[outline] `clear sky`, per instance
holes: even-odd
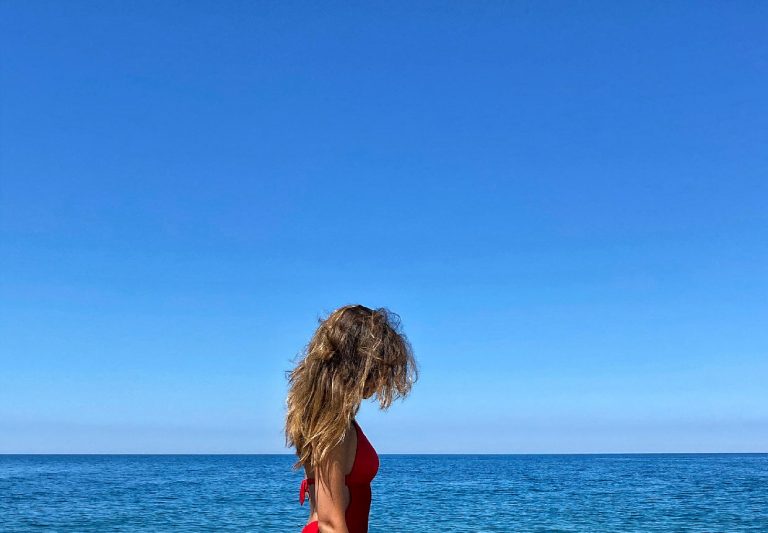
[[[285,374],[324,313],[348,302],[387,307],[400,314],[420,364],[421,377],[411,397],[384,413],[365,403],[358,418],[380,452],[565,452],[768,451],[768,4],[764,2],[57,2],[11,0],[0,3],[1,110],[0,452],[281,452]]]

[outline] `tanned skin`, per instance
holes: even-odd
[[[308,477],[315,477],[315,484],[309,485],[310,507],[310,515],[308,523],[317,520],[320,533],[349,533],[346,524],[345,514],[349,501],[349,491],[344,479],[351,471],[354,463],[357,446],[357,433],[351,424],[342,442],[332,449],[327,459],[316,468],[314,472],[305,469]],[[373,390],[366,390],[365,399],[373,395]]]

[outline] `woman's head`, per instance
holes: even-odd
[[[399,316],[383,308],[373,310],[361,305],[350,305],[339,308],[323,319],[306,348],[302,358],[289,376],[289,391],[287,399],[286,443],[295,447],[299,458],[297,464],[313,467],[324,459],[331,448],[341,441],[362,400],[375,395],[382,409],[387,409],[395,399],[406,396],[416,379],[417,371],[411,347],[406,337],[400,330]]]

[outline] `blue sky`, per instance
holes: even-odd
[[[203,2],[10,2],[0,5],[1,82],[0,109],[0,314],[0,452],[283,452],[284,374],[315,328],[317,317],[346,302],[388,307],[400,314],[420,364],[421,378],[411,397],[382,414],[367,403],[358,418],[380,452],[591,452],[768,451],[768,71],[767,4],[758,2],[423,2],[415,3]]]

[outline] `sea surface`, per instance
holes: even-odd
[[[768,531],[768,454],[634,455],[382,455],[379,474],[374,481],[370,528],[371,533],[556,531],[667,532],[697,531],[708,532]],[[292,455],[210,455],[148,456],[105,455],[0,455],[0,532],[221,531],[300,532],[308,510],[297,501],[301,474],[291,471]]]

